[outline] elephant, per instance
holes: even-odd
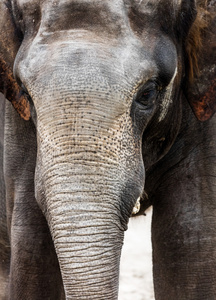
[[[214,114],[216,107],[216,56],[215,51],[216,5],[214,0],[42,0],[0,0],[0,84],[1,99],[0,160],[0,256],[1,299],[19,300],[60,299],[84,299],[113,300],[118,298],[119,264],[124,237],[129,219],[132,215],[143,215],[148,207],[153,206],[152,229],[153,269],[155,300],[216,300],[216,167],[216,121]]]

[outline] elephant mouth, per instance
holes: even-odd
[[[132,215],[135,215],[139,213],[141,205],[140,204],[141,197],[138,197],[132,211]]]
[[[137,198],[136,202],[133,208],[131,217],[141,216],[142,215],[146,215],[145,212],[152,204],[149,199],[148,194],[144,191],[143,195],[142,196]]]

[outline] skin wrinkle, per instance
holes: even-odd
[[[165,94],[163,103],[161,104],[162,106],[162,110],[159,118],[159,122],[163,120],[166,117],[168,109],[169,109],[169,105],[171,104],[172,100],[172,94],[174,83],[174,81],[177,75],[177,68],[176,66],[175,72],[171,81],[170,82],[169,86],[166,89],[166,94]]]
[[[192,155],[196,150],[198,148],[202,145],[200,144],[202,143],[198,144],[195,146],[193,146],[195,147],[188,152],[190,153],[187,153],[187,156],[181,158],[177,163],[172,165],[172,166],[167,173],[173,169],[174,171],[176,168],[176,173],[178,173],[178,169],[177,167],[181,165],[187,158],[187,157]],[[161,179],[157,181],[159,182],[162,187],[163,185],[163,180],[162,181]],[[153,190],[157,188],[158,187],[157,182],[156,180],[155,185],[155,186]],[[164,173],[164,177],[169,178],[169,177],[166,176],[166,173]],[[171,179],[173,175],[171,175],[170,178],[170,179]]]

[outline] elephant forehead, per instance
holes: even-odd
[[[157,76],[158,69],[157,62],[154,57],[154,52],[150,52],[144,48],[137,38],[131,38],[128,43],[113,45],[109,45],[106,43],[91,41],[85,39],[85,33],[80,33],[69,32],[71,33],[46,34],[42,34],[34,39],[33,43],[25,47],[24,44],[16,61],[15,72],[26,86],[31,86],[31,88],[40,82],[45,83],[46,81],[46,86],[52,85],[54,79],[60,84],[64,84],[66,89],[73,87],[75,78],[79,83],[83,82],[83,86],[87,89],[87,84],[90,82],[89,86],[94,87],[99,84],[105,87],[111,88],[112,93],[116,95],[118,86],[121,85],[120,91],[124,90],[122,86],[127,87],[128,92],[133,91],[141,81],[146,81],[152,77]]]
[[[55,6],[51,6],[49,1],[43,5],[42,10],[44,25],[49,28],[59,31],[59,30],[82,29],[92,30],[95,32],[100,32],[105,30],[106,34],[117,35],[121,30],[123,17],[124,13],[119,8],[120,1],[116,2],[116,8],[114,11],[112,3],[108,3],[107,1],[61,1]]]
[[[116,1],[111,1],[105,0],[101,1],[95,0],[90,1],[84,0],[79,0],[41,1],[29,0],[31,1],[21,0],[14,0],[13,2],[14,12],[17,18],[19,19],[17,23],[24,22],[24,28],[35,27],[34,29],[38,30],[38,27],[31,23],[38,23],[40,27],[45,27],[48,32],[75,29],[85,29],[96,32],[106,32],[106,35],[117,35],[122,31],[122,27],[125,22],[125,7],[122,0]]]
[[[35,25],[43,26],[52,31],[75,29],[86,29],[104,33],[117,36],[128,30],[128,17],[132,8],[143,15],[147,14],[151,17],[152,21],[151,23],[147,23],[146,26],[149,27],[159,14],[161,18],[164,18],[163,14],[165,10],[169,11],[169,18],[173,18],[177,14],[173,13],[178,11],[182,0],[114,0],[65,0],[51,1],[47,0],[43,1],[27,0],[14,0],[13,4],[15,15],[25,23],[24,28],[29,30],[29,26],[37,30],[39,28]]]

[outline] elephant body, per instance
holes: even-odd
[[[216,120],[213,115],[216,109],[215,86],[216,71],[215,60],[215,1],[151,0],[86,1],[82,0],[38,1],[9,0],[0,2],[0,92],[5,95],[6,101],[1,95],[0,168],[0,259],[1,299],[107,299],[118,299],[119,264],[124,235],[130,216],[141,206],[139,214],[143,214],[149,206],[153,206],[152,230],[153,262],[155,296],[156,300],[192,300],[215,299],[216,295],[216,226],[215,141]]]

